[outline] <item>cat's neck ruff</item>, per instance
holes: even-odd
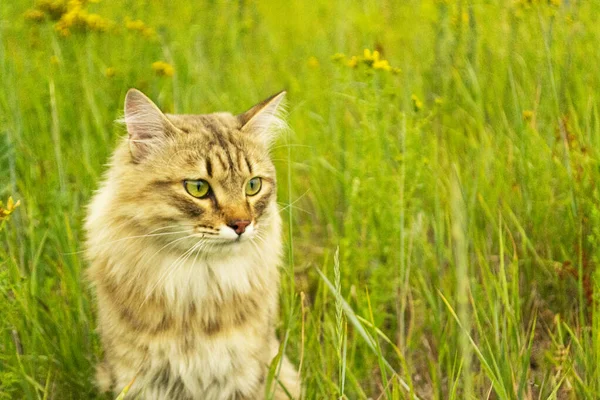
[[[198,256],[190,256],[182,261],[181,257],[173,254],[162,256],[159,264],[154,266],[157,272],[144,284],[146,296],[160,294],[171,304],[208,301],[225,302],[236,296],[242,296],[255,290],[259,290],[268,282],[270,277],[277,273],[275,267],[278,263],[279,251],[273,251],[276,246],[271,249],[265,248],[266,244],[253,243],[249,241],[245,243],[233,244],[237,248],[230,253],[211,253]]]

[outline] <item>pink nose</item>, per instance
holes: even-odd
[[[251,221],[247,220],[235,220],[234,221],[230,221],[227,225],[231,228],[239,235],[243,234],[244,233],[247,226],[250,225]]]

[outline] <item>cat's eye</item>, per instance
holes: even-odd
[[[255,195],[260,191],[262,184],[261,178],[257,177],[254,177],[247,182],[245,190],[246,194],[246,195],[251,196]]]
[[[184,180],[184,186],[186,191],[192,196],[198,198],[204,198],[209,194],[210,190],[210,186],[208,182],[204,180],[201,179],[197,180]]]

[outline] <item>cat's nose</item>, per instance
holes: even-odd
[[[231,228],[239,235],[243,234],[244,233],[247,226],[250,225],[251,221],[247,220],[235,220],[227,223],[227,225]]]

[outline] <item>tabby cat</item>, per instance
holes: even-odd
[[[164,115],[155,104],[138,90],[132,89],[126,94],[124,116],[128,136],[116,149],[103,182],[90,204],[86,222],[89,277],[97,295],[99,331],[105,355],[97,370],[97,381],[101,390],[118,393],[136,378],[126,398],[155,399],[263,399],[271,392],[274,399],[298,398],[300,394],[300,377],[286,357],[282,357],[272,387],[267,387],[269,366],[280,348],[275,335],[278,311],[279,265],[281,252],[281,222],[276,201],[276,173],[269,155],[269,147],[277,131],[285,124],[279,116],[284,92],[275,95],[237,116],[227,113],[196,115]]]

